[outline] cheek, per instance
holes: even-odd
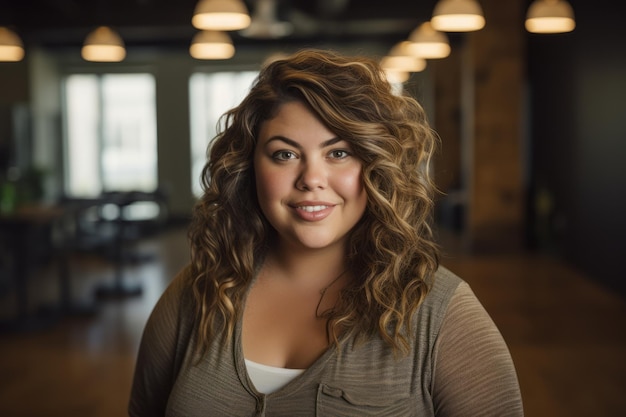
[[[280,174],[280,173],[265,169],[259,169],[255,171],[256,180],[257,196],[261,207],[265,207],[280,196],[285,180],[285,176]]]
[[[362,180],[360,168],[353,168],[338,177],[337,183],[336,187],[342,191],[347,197],[356,198],[360,198],[365,196],[365,192]]]
[[[363,184],[360,166],[359,168],[348,171],[337,177],[337,181],[335,184],[335,189],[343,198],[347,203],[353,215],[359,218],[365,213],[367,205],[367,193]]]

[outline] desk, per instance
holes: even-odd
[[[62,245],[56,247],[52,241],[52,233],[54,226],[64,218],[68,213],[67,207],[63,205],[29,205],[18,207],[15,211],[0,214],[0,239],[1,245],[13,260],[11,281],[15,289],[16,301],[16,308],[15,317],[5,322],[0,324],[0,330],[9,331],[25,331],[40,328],[50,324],[63,315],[90,315],[96,312],[95,305],[77,305],[72,299],[69,270],[68,249]],[[46,314],[31,313],[29,306],[29,286],[31,267],[37,254],[33,250],[34,242],[42,238],[48,240],[48,244],[58,266],[59,293],[60,297],[58,305],[46,309]]]

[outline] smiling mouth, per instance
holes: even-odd
[[[297,208],[300,210],[302,210],[310,213],[315,212],[321,211],[326,209],[330,207],[331,206],[323,205],[316,205],[312,206],[298,206]]]

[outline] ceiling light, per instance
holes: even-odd
[[[572,31],[576,25],[572,8],[568,2],[564,0],[535,0],[529,7],[525,24],[526,29],[530,32],[537,33],[560,33]]]
[[[474,31],[482,29],[485,24],[485,20],[481,6],[476,0],[439,0],[434,9],[431,23],[436,30],[448,32],[463,32]]]
[[[394,46],[390,51],[388,55],[381,60],[381,65],[385,70],[407,72],[418,72],[423,71],[426,67],[426,62],[423,58],[413,55],[410,49],[411,42],[407,41],[402,41]]]
[[[200,0],[196,5],[192,19],[192,25],[198,29],[205,30],[210,30],[227,31],[244,29],[250,25],[251,20],[246,7],[242,0]]]
[[[381,67],[385,70],[407,72],[419,72],[424,70],[426,66],[425,60],[412,56],[391,56],[389,55],[382,58],[381,63]]]
[[[212,31],[206,30],[198,33],[194,36],[189,50],[192,57],[198,59],[226,59],[230,58],[234,55],[235,51],[232,41],[226,33],[218,31]]]
[[[403,83],[407,81],[410,77],[410,75],[408,72],[392,70],[388,69],[384,69],[384,71],[387,81],[392,84],[397,83]]]
[[[5,27],[0,27],[0,61],[5,62],[16,62],[22,60],[24,56],[24,50],[22,41],[16,33]]]
[[[412,55],[426,59],[431,59],[446,58],[450,53],[450,47],[448,39],[445,33],[435,30],[429,22],[424,22],[419,26],[410,34],[408,39],[410,43],[406,45],[406,47]]]
[[[106,26],[100,26],[86,36],[81,52],[83,59],[95,62],[118,62],[123,60],[126,56],[126,52],[122,38],[113,30]]]

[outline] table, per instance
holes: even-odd
[[[0,323],[0,331],[17,331],[37,329],[49,325],[62,315],[73,313],[80,310],[82,314],[96,311],[91,307],[83,307],[79,308],[72,302],[67,254],[60,248],[55,248],[52,244],[51,233],[56,222],[61,220],[66,212],[65,207],[61,205],[32,204],[17,207],[14,211],[6,213],[0,213],[0,241],[4,250],[12,261],[11,278],[16,298],[16,309],[14,317]],[[36,254],[34,250],[37,239],[49,239],[49,244],[58,264],[58,274],[60,293],[60,299],[58,305],[45,309],[45,314],[31,313],[29,287],[31,270]]]

